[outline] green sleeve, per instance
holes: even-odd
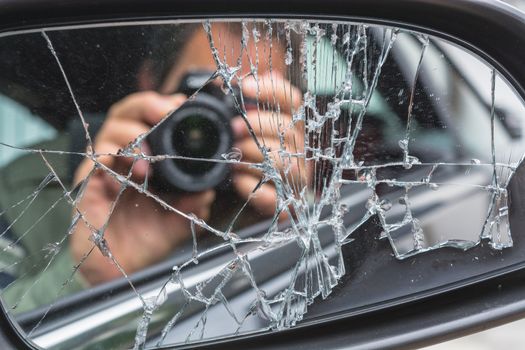
[[[60,297],[77,292],[88,287],[79,272],[73,274],[75,264],[69,250],[68,229],[71,223],[72,209],[59,182],[53,180],[52,173],[39,153],[26,153],[0,170],[0,212],[4,211],[2,219],[10,225],[9,234],[0,238],[0,271],[17,279],[2,290],[2,294],[5,304],[16,312],[26,311],[45,304],[51,303]],[[67,187],[70,181],[69,176],[70,159],[68,154],[58,154],[46,153],[45,157],[62,183]],[[37,148],[61,150],[69,149],[68,138],[63,135],[53,140],[32,148]],[[42,186],[43,180],[47,178],[49,180]],[[52,248],[56,246],[57,254]]]
[[[57,254],[48,268],[36,275],[30,275],[17,279],[11,284],[3,290],[2,295],[5,305],[14,312],[18,313],[31,310],[43,305],[50,304],[54,302],[61,297],[78,292],[88,287],[88,283],[83,278],[79,272],[74,270],[75,264],[71,256],[69,249],[64,248]]]

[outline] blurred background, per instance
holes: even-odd
[[[485,331],[432,346],[423,348],[426,350],[479,350],[506,349],[518,349],[522,347],[523,341],[523,331],[525,328],[525,319],[524,319]],[[514,7],[525,15],[525,0],[502,0]]]

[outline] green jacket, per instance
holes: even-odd
[[[0,170],[0,215],[4,228],[0,234],[0,273],[8,277],[1,292],[6,307],[17,313],[30,310],[43,305],[52,303],[59,298],[86,288],[88,284],[75,269],[75,264],[70,252],[67,232],[71,222],[72,209],[58,181],[53,180],[52,174],[39,153],[30,153],[22,151],[24,155],[18,158]],[[65,186],[69,186],[69,154],[57,154],[43,153]],[[60,150],[69,150],[69,137],[62,135],[55,139],[32,147],[37,149]],[[45,184],[42,189],[38,187]]]

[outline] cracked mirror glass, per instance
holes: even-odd
[[[400,28],[356,23],[273,19],[153,22],[45,29],[0,36],[0,290],[3,308],[25,337],[44,349],[138,349],[198,343],[260,332],[275,332],[336,314],[350,316],[463,284],[525,263],[525,248],[520,237],[523,176],[523,102],[500,72],[475,54],[445,40]]]

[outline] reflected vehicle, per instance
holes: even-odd
[[[151,348],[280,331],[342,314],[355,315],[457,288],[525,263],[521,237],[512,231],[522,218],[509,219],[509,205],[519,197],[523,153],[524,102],[496,69],[468,50],[438,37],[393,27],[346,22],[250,19],[122,24],[60,28],[4,36],[0,59],[6,63],[0,71],[4,116],[0,121],[1,180],[0,184],[2,299],[6,310],[31,341],[43,348]]]

